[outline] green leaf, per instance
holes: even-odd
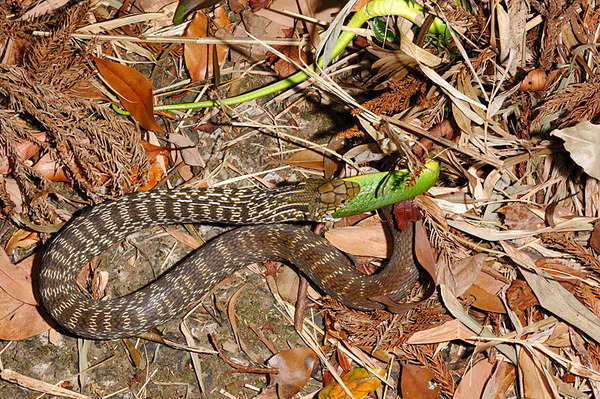
[[[388,42],[393,43],[396,39],[396,34],[392,26],[386,22],[387,18],[381,17],[376,17],[373,21],[373,31],[378,40],[382,42]]]
[[[197,10],[202,9],[209,8],[219,3],[221,0],[180,0],[180,1],[173,18],[173,24],[176,25],[182,24],[189,15],[193,12]]]

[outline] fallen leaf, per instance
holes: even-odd
[[[462,399],[481,398],[486,383],[489,379],[493,370],[494,364],[489,362],[486,358],[476,364],[468,370],[462,378],[454,394],[453,399]]]
[[[313,169],[320,170],[324,170],[324,159],[323,155],[315,151],[308,149],[303,149],[296,152],[286,160],[283,164],[286,165],[296,166]]]
[[[406,342],[411,345],[428,344],[447,342],[458,339],[473,343],[477,337],[474,333],[458,320],[454,319],[432,328],[414,333]]]
[[[239,14],[245,9],[248,7],[248,0],[230,0],[228,1],[229,7],[234,13]]]
[[[569,332],[570,328],[567,324],[563,322],[559,322],[555,326],[551,335],[543,344],[554,347],[570,347],[571,345],[570,333]]]
[[[25,248],[29,246],[38,242],[39,240],[37,233],[28,230],[20,229],[13,233],[7,244],[5,249],[6,253],[10,253],[14,249],[19,247],[21,248]]]
[[[35,136],[36,141],[28,140],[19,141],[13,144],[15,146],[15,150],[19,158],[24,161],[29,159],[38,152],[40,148],[40,143],[45,142],[45,133],[41,133]],[[4,174],[8,173],[12,170],[10,166],[8,158],[6,155],[6,147],[2,147],[0,150],[0,174]]]
[[[539,359],[536,358],[536,354],[541,355],[537,350],[524,346],[519,352],[519,365],[518,370],[523,386],[523,397],[538,398],[555,398],[557,399],[561,397],[558,393],[556,385],[548,377],[547,372],[545,373]]]
[[[298,14],[302,13],[297,1],[293,0],[274,0],[266,7],[256,10],[256,4],[253,8],[255,14],[265,18],[285,28],[294,28],[295,22],[295,18],[283,13],[283,11],[289,11]],[[326,21],[332,21],[334,16],[341,10],[343,3],[338,0],[307,0],[307,9],[314,10],[313,18]]]
[[[372,374],[367,370],[363,368],[357,368],[345,374],[342,378],[342,380],[346,386],[351,392],[354,398],[355,399],[361,399],[372,393],[381,386],[381,380]],[[318,399],[340,399],[348,397],[345,392],[339,384],[336,382],[325,387],[319,392]],[[379,376],[383,377],[386,373],[386,369],[373,369]]]
[[[300,280],[298,275],[291,267],[284,266],[275,272],[266,276],[267,282],[271,290],[278,293],[287,303],[296,303]]]
[[[438,262],[437,275],[438,284],[445,284],[453,293],[456,296],[462,295],[473,283],[476,279],[482,268],[484,263],[487,258],[487,254],[481,253],[461,259],[453,261],[451,265],[444,265]]]
[[[600,318],[591,311],[545,272],[539,270],[528,256],[517,248],[516,244],[506,241],[500,241],[501,245],[506,253],[520,268],[521,273],[534,293],[543,308],[580,330],[597,342],[600,342]],[[535,273],[529,270],[535,270]]]
[[[186,67],[190,75],[192,82],[203,81],[214,72],[213,61],[213,52],[216,52],[216,62],[219,66],[225,61],[228,51],[228,46],[207,44],[194,44],[186,43],[184,46],[184,56]],[[188,26],[185,33],[185,37],[208,37],[213,35],[216,29],[210,29],[209,18],[203,13],[198,11]],[[228,18],[223,7],[220,7],[215,10],[215,16],[212,22],[219,28],[225,28],[230,34],[232,29]]]
[[[32,169],[47,179],[51,181],[60,182],[70,182],[70,179],[65,175],[63,166],[58,162],[56,160],[52,153],[48,152],[41,157],[34,165]]]
[[[67,3],[68,3],[68,0],[46,0],[39,3],[34,7],[21,16],[18,20],[24,21],[28,21],[46,14],[61,7]]]
[[[302,66],[310,64],[310,61],[306,52],[299,50],[299,48],[295,46],[273,46],[273,48],[285,56],[289,61],[284,58],[277,55],[272,56],[271,61],[273,69],[278,72],[280,78],[285,78],[293,74],[298,71],[298,67],[295,64]]]
[[[149,80],[142,74],[136,70],[128,66],[91,56],[95,63],[103,79],[118,96],[123,107],[130,113],[132,118],[142,127],[147,130],[165,132],[158,124],[154,116],[153,105],[153,87]]]
[[[595,125],[588,121],[583,121],[572,127],[554,130],[551,134],[564,140],[564,147],[570,154],[572,159],[589,175],[600,180],[600,157],[597,155],[600,154],[600,125]]]
[[[23,209],[23,198],[19,186],[15,180],[11,178],[4,177],[4,182],[7,194],[8,194],[10,201],[12,201],[14,205],[14,213],[18,214],[22,213]]]
[[[595,249],[596,251],[600,252],[600,221],[596,221],[594,224],[594,228],[591,235],[589,244],[591,248]]]
[[[0,45],[1,50],[3,54],[2,59],[2,63],[5,65],[16,66],[20,67],[24,65],[25,60],[25,56],[30,50],[32,46],[32,43],[29,39],[21,38],[15,36],[9,38],[5,43],[4,47]]]
[[[13,298],[21,302],[31,305],[37,305],[38,303],[35,297],[32,282],[32,269],[34,256],[29,256],[29,257],[20,262],[16,265],[5,259],[0,257],[0,286],[5,292]]]
[[[163,167],[157,162],[150,163],[150,166],[147,175],[147,180],[141,186],[137,187],[136,191],[144,191],[149,190],[155,187],[162,179],[165,175]]]
[[[15,310],[9,313],[0,320],[0,339],[9,341],[14,340],[22,340],[38,334],[51,328],[42,316],[38,307],[23,303],[10,298],[4,291],[0,290],[0,314],[6,314],[3,310],[16,305]],[[13,300],[6,301],[7,297]]]
[[[279,352],[268,360],[268,366],[279,369],[279,373],[271,376],[271,385],[278,385],[277,392],[281,398],[291,398],[305,386],[314,370],[318,365],[318,358],[314,351],[307,347],[300,347],[286,350]]]
[[[540,217],[530,210],[527,205],[519,203],[514,203],[498,209],[496,212],[504,215],[504,224],[512,230],[517,229],[522,230],[533,231],[545,226],[544,225],[544,219]]]
[[[186,66],[192,82],[196,82],[204,80],[209,73],[209,69],[212,65],[210,61],[212,52],[212,45],[206,44],[192,44],[186,43],[184,46],[184,58]],[[208,37],[209,29],[209,23],[208,18],[203,12],[197,11],[188,26],[185,32],[185,37]]]
[[[331,229],[325,233],[325,238],[333,245],[342,251],[357,256],[367,256],[383,258],[387,258],[391,255],[392,247],[387,244],[384,226],[380,223],[378,225],[372,226],[354,226]]]
[[[174,228],[166,226],[162,228],[169,234],[180,242],[189,247],[193,249],[197,249],[204,244],[191,235]]]
[[[170,133],[167,140],[175,145],[180,153],[183,160],[187,165],[194,166],[204,167],[205,164],[200,155],[198,149],[196,145],[192,140],[185,136],[178,134]]]
[[[491,375],[484,387],[484,395],[481,397],[492,398],[505,398],[510,397],[511,392],[514,394],[515,381],[516,377],[516,371],[514,366],[508,362],[504,361],[496,362],[496,364]]]
[[[406,364],[402,366],[402,372],[400,386],[401,393],[403,398],[420,399],[437,399],[440,391],[440,386],[436,384],[431,383],[435,375],[427,368],[410,364]]]
[[[193,12],[197,10],[206,9],[220,3],[220,0],[180,0],[173,19],[173,24],[178,25],[184,22],[187,17]]]
[[[484,271],[480,272],[470,287],[461,295],[463,297],[472,296],[476,299],[471,305],[479,309],[496,313],[506,313],[506,310],[498,295],[510,283],[502,276],[494,275],[492,270],[488,267],[484,267]]]

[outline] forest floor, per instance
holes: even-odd
[[[249,397],[388,398],[600,398],[600,124],[600,8],[593,0],[466,3],[443,1],[418,7],[401,1],[373,0],[373,9],[391,11],[360,26],[344,26],[366,1],[343,8],[336,2],[305,0],[152,1],[144,0],[82,2],[13,0],[0,4],[0,398],[60,397],[79,398],[245,398]],[[148,336],[108,341],[82,340],[57,325],[39,304],[38,275],[43,253],[62,227],[82,209],[137,191],[183,187],[276,188],[310,178],[345,176],[405,168],[416,174],[427,158],[442,165],[436,185],[412,202],[421,212],[424,235],[415,239],[415,252],[431,252],[436,291],[430,297],[419,283],[409,295],[410,310],[364,312],[348,309],[311,288],[298,290],[299,277],[285,265],[269,263],[244,266],[210,291],[188,314],[178,316]],[[144,286],[196,248],[230,228],[226,226],[159,226],[131,235],[85,267],[76,282],[98,298],[117,298]],[[312,226],[365,270],[375,273],[391,250],[381,221],[375,213]],[[297,85],[235,104],[189,109],[152,109],[157,106],[230,98],[281,80],[330,50],[341,29],[358,35],[324,68]],[[305,316],[294,323],[295,311]]]

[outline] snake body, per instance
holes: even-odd
[[[386,180],[385,174],[376,178],[368,177],[363,180],[320,179],[303,182],[298,185],[271,190],[243,189],[182,189],[140,192],[118,198],[87,209],[64,228],[49,246],[42,260],[39,283],[41,301],[51,317],[67,330],[81,337],[97,339],[112,339],[131,336],[146,331],[171,319],[200,299],[216,283],[240,267],[250,262],[267,259],[280,260],[292,263],[324,291],[348,306],[362,310],[371,310],[382,306],[367,298],[384,294],[395,300],[401,299],[414,283],[416,276],[405,268],[385,270],[373,276],[365,276],[355,271],[354,266],[325,240],[298,226],[265,223],[324,220],[350,204],[356,214],[373,206],[372,196],[380,196],[375,207],[390,201],[380,195]],[[75,282],[79,270],[89,261],[132,233],[154,226],[176,223],[222,223],[242,225],[259,224],[233,230],[215,239],[185,259],[154,282],[131,294],[106,301],[95,301],[80,291]],[[392,195],[401,200],[414,196],[416,191],[424,192],[436,181],[440,166],[431,160],[417,175],[401,172],[404,182]],[[413,265],[411,246],[412,232],[407,232],[400,253],[407,265]],[[366,201],[365,209],[357,203]]]

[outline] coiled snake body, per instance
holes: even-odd
[[[413,285],[417,277],[412,256],[412,231],[406,230],[399,252],[401,262],[414,267],[389,268],[369,277],[358,273],[350,262],[324,239],[300,227],[281,224],[264,224],[292,221],[320,221],[330,216],[338,217],[366,210],[360,203],[368,202],[368,210],[413,196],[428,189],[438,177],[439,165],[431,161],[416,177],[405,171],[399,180],[378,178],[374,185],[364,184],[364,180],[311,180],[295,186],[271,190],[187,189],[141,192],[103,203],[87,210],[64,228],[47,249],[40,270],[40,296],[47,311],[62,327],[79,336],[96,339],[110,339],[132,336],[166,322],[193,304],[220,280],[247,263],[270,259],[292,263],[326,293],[350,307],[361,310],[370,310],[383,307],[367,298],[382,295],[398,300],[402,298]],[[131,294],[106,301],[95,301],[80,291],[74,280],[83,265],[131,233],[154,226],[175,223],[222,223],[243,225],[260,224],[238,228],[216,238],[188,257],[150,284]],[[388,191],[397,193],[391,199]]]

